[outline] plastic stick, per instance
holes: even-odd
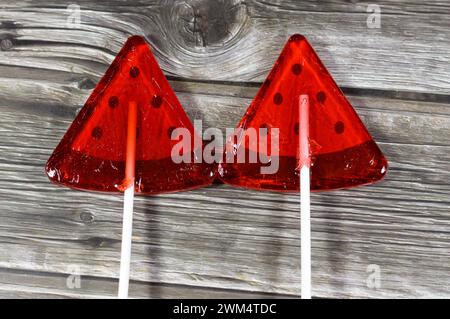
[[[131,255],[132,232],[133,214],[134,195],[135,167],[136,139],[137,106],[135,102],[129,102],[128,119],[127,136],[126,159],[125,178],[126,188],[124,194],[123,219],[122,236],[121,257],[119,281],[118,298],[123,299],[128,298],[129,278]]]
[[[300,95],[299,106],[300,110],[299,112],[300,164],[300,203],[301,225],[301,299],[311,299],[311,233],[310,210],[310,167],[311,161],[309,139],[309,99],[308,95]]]

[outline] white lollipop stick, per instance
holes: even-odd
[[[130,102],[129,105],[128,116],[127,139],[126,153],[125,182],[127,187],[124,193],[123,220],[122,236],[121,257],[118,294],[118,298],[123,299],[128,298],[130,264],[131,254],[132,232],[134,194],[135,169],[136,137],[137,107],[136,102]]]
[[[309,99],[308,95],[301,95],[299,101],[299,128],[300,178],[300,203],[301,225],[301,299],[311,299],[311,233],[310,210],[310,166],[311,160],[310,156],[309,133]]]

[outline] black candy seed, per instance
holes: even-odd
[[[324,92],[320,91],[321,92],[318,92],[316,97],[318,102],[322,104],[325,102],[326,98],[326,94]]]
[[[297,136],[299,133],[299,123],[296,123],[294,127],[294,132]]]
[[[283,101],[283,97],[281,93],[277,93],[274,95],[273,102],[277,105],[281,105]]]
[[[103,133],[102,129],[100,128],[102,127],[97,126],[92,130],[91,135],[94,139],[100,139],[102,137]]]
[[[161,97],[157,95],[155,95],[152,99],[151,103],[152,107],[157,108],[158,108],[162,105],[163,101]]]
[[[335,127],[334,128],[336,133],[338,134],[342,134],[344,131],[345,127],[343,122],[341,121],[339,121],[335,123]]]
[[[291,70],[293,73],[293,74],[297,76],[298,75],[302,72],[302,66],[299,64],[294,64],[291,69]]]
[[[133,66],[133,67],[130,68],[130,75],[133,79],[134,78],[138,77],[140,72],[138,67]]]
[[[119,100],[117,96],[111,96],[108,101],[108,103],[109,107],[114,108],[118,106],[119,104]]]
[[[172,135],[173,132],[176,128],[172,126],[171,128],[170,126],[167,132],[169,139],[171,139]]]

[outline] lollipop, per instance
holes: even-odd
[[[46,167],[46,172],[51,181],[72,188],[92,191],[115,192],[124,192],[124,207],[121,264],[119,287],[119,297],[127,298],[128,290],[134,193],[150,195],[192,189],[211,184],[215,174],[214,166],[195,160],[202,148],[201,143],[193,143],[197,137],[192,124],[183,109],[143,38],[138,36],[129,38],[83,107],[48,161]],[[182,138],[176,134],[177,129],[188,133],[190,137],[179,150],[180,155],[191,157],[191,161],[177,162],[172,159],[172,151]]]
[[[339,88],[311,46],[303,36],[295,35],[290,38],[272,70],[249,107],[238,126],[238,136],[227,140],[224,159],[243,152],[247,158],[258,158],[254,163],[244,163],[224,161],[220,166],[219,172],[223,181],[232,185],[254,189],[287,192],[301,192],[301,212],[302,298],[309,298],[311,294],[310,273],[310,213],[309,196],[310,191],[322,191],[359,186],[375,182],[383,178],[387,170],[387,161],[353,108]],[[246,131],[251,128],[257,130],[258,137],[257,142],[246,139]],[[278,161],[279,169],[272,173],[265,173],[262,168],[272,165],[274,160]],[[271,148],[275,133],[278,141],[277,154],[271,154]],[[260,161],[261,158],[272,158],[268,161]]]

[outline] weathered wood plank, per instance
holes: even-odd
[[[306,1],[242,1],[238,0],[222,1],[134,1],[125,5],[122,1],[77,1],[81,9],[81,25],[69,29],[67,23],[68,13],[65,8],[73,2],[50,1],[42,5],[22,0],[12,5],[4,1],[0,3],[3,9],[0,13],[0,39],[5,40],[0,56],[2,64],[72,73],[75,76],[99,77],[130,34],[144,34],[152,44],[163,69],[169,74],[179,77],[194,79],[242,81],[262,81],[274,62],[288,36],[294,33],[302,33],[309,37],[312,43],[341,86],[348,87],[450,94],[450,42],[449,38],[450,22],[448,18],[449,6],[445,1],[419,2],[378,1],[382,11],[381,29],[371,29],[367,27],[367,3],[355,3],[343,0],[331,1],[321,1],[320,5]]]
[[[448,129],[450,122],[449,108],[442,104],[361,97],[350,98],[390,160],[391,169],[387,180],[374,186],[313,196],[313,269],[314,295],[325,297],[385,297],[426,296],[448,297],[450,293],[449,221],[450,133]],[[140,281],[299,295],[299,226],[297,196],[254,192],[216,185],[192,192],[137,199],[132,268],[132,279]],[[45,161],[73,118],[73,108],[56,116],[49,107],[34,113],[30,107],[2,104],[0,158],[0,206],[8,208],[0,212],[0,257],[0,266],[26,270],[65,273],[69,264],[80,265],[83,275],[117,278],[120,245],[121,197],[73,191],[51,185],[42,172]],[[192,118],[204,117],[207,124],[223,127],[237,123],[255,89],[235,86],[174,82],[182,101]],[[367,267],[372,263],[380,266],[382,273],[382,287],[375,291],[366,287]],[[204,92],[222,92],[219,98]],[[198,93],[186,93],[195,87]]]
[[[109,278],[88,277],[82,276],[78,278],[71,277],[73,269],[68,269],[68,274],[22,271],[0,269],[0,298],[4,299],[21,298],[103,298],[103,299],[116,298],[117,290],[117,280],[113,280]],[[130,284],[130,298],[169,298],[186,299],[186,297],[195,299],[200,298],[279,298],[284,296],[280,295],[251,293],[243,291],[237,291],[203,288],[190,286],[166,285],[132,281]]]

